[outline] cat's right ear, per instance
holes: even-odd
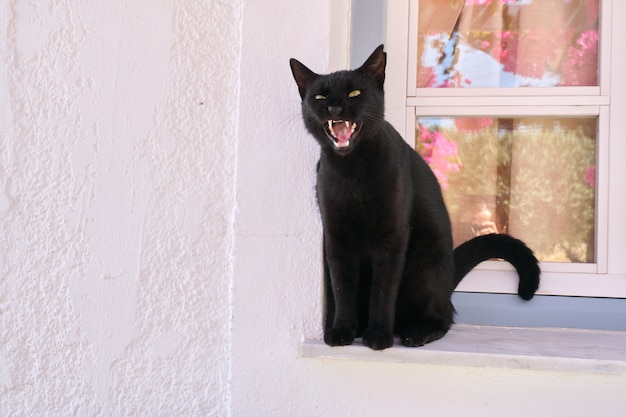
[[[315,73],[308,68],[303,64],[297,60],[293,58],[290,59],[290,64],[293,76],[298,86],[299,93],[302,99],[304,99],[307,90],[311,83],[317,79],[319,75]]]
[[[357,71],[370,76],[374,78],[382,90],[385,79],[386,55],[384,51],[384,45],[379,45],[369,57],[366,61]]]

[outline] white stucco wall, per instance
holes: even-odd
[[[233,235],[241,18],[241,2],[151,0],[77,1],[73,0],[41,1],[8,0],[0,2],[0,293],[0,416],[147,416],[228,415],[230,366],[230,292],[233,264]]]
[[[300,120],[299,99],[287,62],[293,55],[320,72],[347,46],[330,32],[348,13],[333,0],[310,2],[274,0],[115,0],[109,1],[65,0],[45,1],[7,0],[0,3],[0,333],[0,416],[414,416],[623,415],[625,377],[454,367],[305,359],[298,353],[303,338],[320,336],[320,228],[313,190],[317,145],[305,133]]]

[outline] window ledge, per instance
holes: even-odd
[[[410,348],[402,346],[397,339],[393,347],[382,351],[374,351],[364,346],[358,341],[351,346],[339,347],[329,347],[319,340],[305,340],[302,345],[301,354],[305,358],[328,359],[335,359],[456,366],[486,367],[616,375],[626,374],[626,332],[571,329],[539,328],[523,328],[465,325],[455,325],[444,338],[419,348]]]

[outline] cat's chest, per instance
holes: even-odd
[[[331,208],[347,208],[353,210],[366,210],[374,202],[375,191],[374,187],[366,182],[350,178],[337,178],[318,181],[317,190],[321,205]]]
[[[393,178],[382,178],[374,174],[354,175],[348,175],[338,172],[323,172],[319,172],[317,185],[318,201],[323,215],[335,218],[347,217],[354,222],[361,220],[369,220],[385,215],[393,205],[395,198]]]

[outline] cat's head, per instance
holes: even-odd
[[[340,71],[325,75],[316,74],[294,58],[289,61],[302,101],[302,112],[305,125],[309,131],[321,144],[339,154],[348,154],[359,144],[360,140],[372,135],[384,118],[384,96],[383,87],[385,76],[386,55],[381,44],[370,56],[360,68],[349,71]]]

